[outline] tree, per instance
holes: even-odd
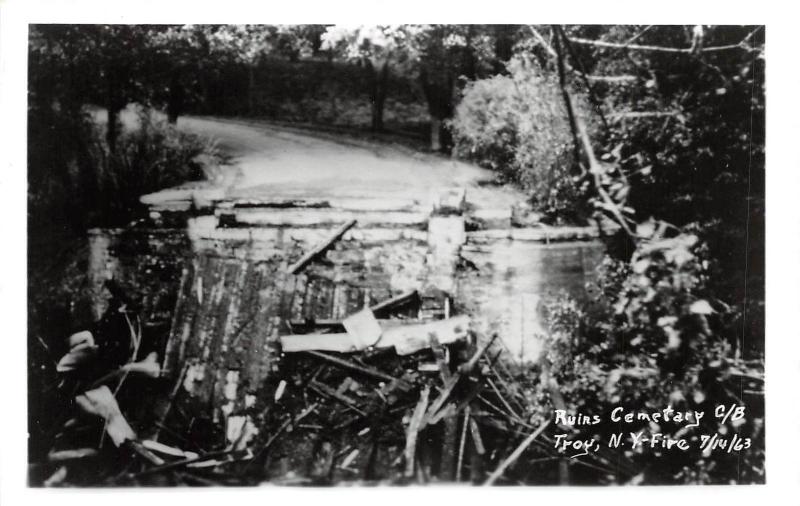
[[[30,52],[32,56],[31,72],[56,81],[44,92],[48,99],[78,110],[87,103],[95,103],[107,109],[106,139],[110,149],[114,149],[119,133],[119,113],[130,103],[138,101],[147,102],[152,95],[152,77],[156,52],[153,42],[164,27],[141,25],[37,25],[32,28]],[[57,82],[63,79],[66,84]]]
[[[370,97],[372,108],[372,130],[383,130],[383,109],[386,97],[389,72],[400,73],[418,81],[427,102],[431,121],[431,149],[438,152],[450,143],[441,141],[448,135],[443,122],[452,116],[460,89],[467,80],[486,75],[497,67],[496,48],[508,57],[514,30],[504,27],[499,28],[483,25],[393,25],[346,27],[337,25],[328,28],[322,36],[322,49],[327,49],[344,58],[364,64],[370,73],[372,82]]]
[[[321,49],[331,51],[346,59],[363,64],[370,74],[370,99],[372,115],[371,126],[373,131],[380,131],[384,129],[383,118],[384,106],[387,94],[388,78],[392,67],[398,68],[409,61],[413,50],[410,40],[416,30],[413,25],[388,25],[348,27],[337,25],[328,28],[321,38],[322,42]]]
[[[414,42],[414,53],[418,68],[418,78],[426,99],[431,119],[430,129],[431,149],[436,152],[451,146],[449,131],[445,127],[445,120],[452,117],[461,90],[466,82],[487,75],[494,69],[496,61],[494,33],[493,29],[483,25],[421,25],[415,33]]]
[[[764,163],[765,115],[763,26],[617,26],[609,27],[564,27],[565,54],[576,71],[573,80],[582,80],[581,73],[586,73],[597,101],[605,104],[609,127],[604,149],[606,162],[617,169],[607,175],[607,188],[617,185],[627,197],[623,205],[635,210],[637,222],[652,217],[678,227],[695,226],[709,246],[714,289],[727,303],[740,305],[743,331],[737,347],[745,354],[756,350],[741,349],[742,343],[763,343],[763,290],[764,268]]]
[[[763,308],[763,243],[763,40],[760,27],[598,27],[553,28],[553,38],[564,99],[569,110],[572,100],[565,73],[567,55],[584,82],[631,83],[621,90],[605,90],[603,103],[616,107],[612,114],[629,122],[609,122],[605,142],[592,143],[579,116],[573,117],[575,140],[582,155],[581,175],[592,182],[597,208],[617,221],[630,247],[617,261],[607,260],[607,274],[600,277],[605,303],[597,319],[582,319],[583,335],[568,333],[551,345],[547,360],[575,410],[584,405],[600,415],[618,405],[633,413],[667,405],[678,411],[709,412],[721,405],[738,405],[744,415],[736,420],[708,418],[694,428],[666,422],[653,429],[643,425],[633,428],[701,441],[702,434],[734,434],[748,443],[735,453],[705,451],[698,443],[688,451],[669,454],[646,450],[633,457],[641,470],[635,481],[701,483],[764,482],[764,438],[763,356],[757,346],[744,347],[744,343],[763,343],[763,321],[748,315],[750,305]],[[607,437],[619,428],[610,424],[592,427],[591,433]],[[737,250],[737,262],[727,263],[725,250]],[[602,52],[630,51],[626,58]],[[744,274],[746,291],[735,288]],[[578,51],[572,45],[588,46],[589,51]],[[646,199],[632,197],[637,192],[649,195]]]

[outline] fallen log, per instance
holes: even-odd
[[[340,227],[329,237],[304,255],[287,269],[290,274],[295,274],[301,270],[316,257],[328,249],[337,241],[351,228],[357,223],[355,219],[349,221]]]

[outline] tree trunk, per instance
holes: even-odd
[[[372,84],[370,96],[371,106],[371,129],[376,132],[384,130],[383,118],[384,108],[387,91],[389,72],[388,61],[381,65],[380,70],[376,69],[374,65],[370,62],[370,67],[372,74]]]
[[[182,85],[177,77],[173,77],[170,84],[167,103],[167,115],[168,123],[175,125],[179,116],[183,112],[184,96],[184,91]]]
[[[110,151],[114,153],[116,146],[116,142],[119,136],[120,124],[119,114],[123,108],[115,104],[108,104],[107,113],[106,140]]]
[[[454,82],[451,75],[431,75],[424,66],[420,74],[420,80],[427,103],[430,116],[430,147],[432,151],[443,151],[450,147],[450,137],[444,126],[444,120],[452,116],[453,110],[453,102]]]
[[[118,139],[120,131],[120,113],[127,104],[122,89],[123,77],[120,75],[124,73],[113,66],[109,66],[106,70],[107,74],[106,89],[106,102],[107,114],[106,139],[110,152],[114,152],[116,148],[116,143]]]
[[[430,149],[435,152],[442,150],[441,133],[443,124],[442,119],[431,116],[430,127]]]
[[[248,77],[247,100],[248,108],[247,115],[254,115],[255,103],[255,76],[254,63],[248,64]]]

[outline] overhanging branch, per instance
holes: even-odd
[[[574,37],[568,38],[571,43],[613,49],[623,49],[635,51],[644,51],[659,52],[679,54],[691,54],[695,52],[694,48],[677,48],[660,46],[644,45],[639,45],[624,43],[619,43],[600,41]],[[702,48],[696,51],[701,53],[717,52],[738,49],[753,51],[757,50],[749,46],[746,43],[752,35],[752,34],[740,43],[734,44]]]

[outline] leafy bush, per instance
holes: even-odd
[[[47,450],[43,445],[52,435],[52,408],[58,405],[59,394],[52,361],[62,351],[64,338],[72,329],[87,328],[94,318],[82,302],[89,291],[87,279],[89,253],[85,230],[92,226],[119,226],[129,224],[144,208],[138,201],[140,195],[184,182],[202,175],[203,161],[214,163],[222,160],[213,143],[181,132],[145,113],[139,117],[138,127],[122,134],[112,152],[106,143],[102,127],[94,123],[89,114],[77,108],[39,106],[34,102],[29,110],[28,209],[28,372],[30,450],[33,454]]]
[[[637,223],[652,217],[680,228],[692,225],[701,241],[708,245],[710,289],[729,304],[738,306],[739,330],[738,351],[748,358],[763,356],[764,330],[764,277],[765,87],[764,28],[754,26],[706,26],[702,30],[704,47],[733,47],[726,51],[708,51],[695,55],[640,51],[635,58],[621,58],[619,52],[608,48],[573,44],[576,58],[569,58],[573,67],[583,67],[591,76],[627,76],[624,80],[596,81],[594,87],[595,99],[606,105],[610,129],[597,153],[615,172],[607,174],[609,191],[618,185],[625,197],[618,200],[620,205],[636,211],[632,217]],[[668,47],[691,47],[693,28],[673,26],[585,26],[566,28],[570,36],[610,41],[625,41],[641,33],[638,44]]]
[[[544,370],[551,376],[537,386],[536,398],[549,397],[552,405],[573,413],[599,417],[600,423],[576,428],[569,438],[610,441],[612,434],[642,431],[647,438],[659,432],[664,438],[688,440],[688,450],[665,450],[660,447],[622,445],[616,454],[605,455],[605,479],[635,483],[764,483],[764,363],[757,346],[763,345],[763,326],[752,315],[751,307],[763,311],[763,58],[763,31],[756,27],[721,27],[705,32],[707,46],[729,46],[737,51],[724,56],[716,52],[681,58],[655,52],[635,60],[601,48],[585,48],[570,56],[572,67],[586,68],[593,76],[625,77],[608,81],[597,98],[615,109],[599,155],[603,163],[592,166],[598,208],[621,210],[625,240],[616,260],[608,259],[602,264],[597,312],[584,311],[567,298],[547,303],[549,325]],[[599,40],[598,30],[615,41],[643,35],[641,43],[672,47],[686,46],[689,31],[672,27],[577,27],[572,34]],[[705,414],[696,428],[683,423],[642,421],[621,426],[610,420],[610,412],[619,406],[626,412],[658,412],[669,406],[676,412],[697,411]],[[703,437],[748,440],[741,448],[702,449]],[[716,417],[717,407],[744,409],[743,417]],[[538,407],[540,417],[548,416],[547,408]]]
[[[197,136],[181,132],[146,111],[140,113],[137,127],[123,133],[112,150],[102,134],[103,126],[95,124],[84,111],[48,111],[45,115],[33,108],[29,116],[31,120],[29,160],[29,224],[34,227],[53,224],[53,220],[65,227],[79,231],[88,226],[116,226],[128,223],[143,208],[138,199],[141,195],[203,177],[205,168],[225,161],[214,142]]]
[[[564,103],[556,78],[541,71],[538,66],[523,54],[512,59],[508,65],[508,75],[500,75],[468,83],[450,125],[454,138],[454,153],[499,173],[504,179],[518,183],[530,193],[534,207],[549,217],[578,220],[586,216],[583,193],[573,178],[573,140]],[[578,113],[585,117],[586,106],[580,105]]]
[[[612,294],[603,313],[590,315],[568,298],[553,299],[545,306],[549,327],[547,362],[570,412],[600,416],[602,423],[585,428],[581,427],[573,439],[596,438],[605,444],[613,434],[643,431],[689,441],[690,449],[683,451],[644,447],[635,450],[625,443],[619,449],[622,457],[633,463],[640,474],[624,478],[635,483],[764,483],[764,444],[763,363],[746,361],[736,356],[731,345],[737,333],[733,309],[709,294],[707,249],[696,235],[685,232],[666,237],[651,233],[651,237],[637,248],[630,263],[605,259],[600,280],[602,293]],[[686,424],[637,422],[623,427],[609,421],[611,411],[620,405],[627,412],[655,412],[670,406],[677,412],[704,411],[699,427],[687,428]],[[701,435],[715,435],[721,438],[751,438],[750,446],[740,451],[700,450]],[[721,405],[745,406],[745,418],[721,421],[714,416],[714,408]]]
[[[95,217],[100,221],[115,221],[115,216],[132,216],[141,206],[138,199],[141,195],[193,180],[201,179],[206,175],[205,171],[222,162],[223,158],[214,141],[178,131],[174,127],[146,112],[140,115],[139,128],[124,134],[113,152],[104,142],[93,142],[92,157],[95,161],[101,208],[93,210],[101,214]]]

